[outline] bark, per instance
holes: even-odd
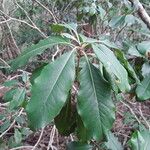
[[[139,0],[129,0],[132,4],[137,10],[137,12],[139,16],[145,24],[146,24],[149,29],[150,29],[150,17],[146,11],[143,6],[140,2]]]

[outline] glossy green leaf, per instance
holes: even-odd
[[[146,100],[150,98],[150,75],[147,75],[143,80],[141,83],[141,84],[138,85],[136,89],[136,93],[138,98],[141,100]]]
[[[97,44],[93,44],[92,46],[95,54],[96,54],[98,58],[103,64],[108,73],[114,75],[115,77],[115,81],[114,81],[121,91],[126,92],[124,91],[128,91],[130,90],[130,86],[128,80],[128,75],[126,69],[123,67],[115,56],[113,52],[108,48],[104,45],[100,44],[99,45]]]
[[[41,54],[44,50],[51,47],[55,45],[62,44],[69,44],[69,42],[64,38],[60,36],[52,36],[48,38],[40,41],[38,44],[34,45],[32,45],[22,52],[20,56],[19,56],[11,62],[11,66],[13,70],[17,70],[16,69],[21,67],[25,65],[26,65],[26,64],[29,60],[31,58],[37,55],[37,54]]]
[[[91,139],[92,138],[96,140],[101,140],[104,136],[105,132],[111,128],[115,117],[114,107],[113,103],[111,99],[111,88],[109,84],[104,80],[100,73],[100,71],[87,60],[85,64],[80,73],[79,82],[80,80],[80,88],[78,96],[77,106],[78,114],[80,115],[83,122],[84,126],[87,130],[87,139]]]
[[[137,83],[139,83],[140,82],[134,70],[130,64],[122,51],[117,49],[115,52],[116,55],[119,60],[124,67],[128,72],[129,76],[133,78],[136,82]]]
[[[85,143],[76,142],[72,142],[67,145],[67,150],[92,150],[93,147],[92,146]]]
[[[107,137],[107,142],[105,142],[106,147],[111,150],[123,150],[123,146],[121,144],[118,140],[117,137],[116,138],[112,132],[108,132]]]
[[[28,104],[26,108],[30,126],[32,129],[36,129],[41,128],[48,124],[49,123],[58,115],[65,103],[71,87],[73,83],[75,76],[75,69],[74,50],[63,55],[55,61],[45,66],[40,75],[34,82],[35,82],[32,88],[32,94],[31,99]]]
[[[71,96],[69,93],[68,99],[66,104],[62,109],[58,116],[56,116],[54,120],[55,122],[55,124],[60,134],[65,135],[63,136],[67,136],[71,134],[70,133],[74,132],[76,125],[76,121],[75,116],[76,118],[76,112],[75,108],[71,102]]]
[[[129,142],[128,143],[132,150],[149,150],[150,148],[150,131],[149,130],[145,131],[147,130],[144,131],[140,131],[142,132],[136,131],[133,133],[131,138]]]

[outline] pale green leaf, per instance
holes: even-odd
[[[149,51],[150,53],[150,41],[144,41],[140,43],[137,45],[137,50],[138,50],[140,54],[145,55],[147,55],[145,54]]]
[[[124,26],[125,22],[125,20],[126,16],[124,15],[120,16],[114,16],[109,23],[110,27],[115,28]]]
[[[147,62],[143,64],[142,69],[142,73],[143,77],[150,75],[150,63]]]
[[[117,137],[116,138],[112,132],[108,132],[107,137],[107,142],[105,142],[106,147],[110,150],[123,150],[123,148],[121,144],[118,140]]]
[[[147,130],[143,131],[139,132],[140,131],[135,131],[132,135],[132,136],[128,144],[129,144],[132,150],[149,150],[150,148],[150,131],[149,130],[145,131]]]
[[[92,138],[96,140],[99,140],[103,138],[105,134],[112,126],[115,116],[113,103],[111,99],[111,88],[109,84],[104,80],[100,73],[100,71],[87,60],[85,64],[80,73],[79,82],[80,80],[80,87],[78,96],[77,107],[78,112],[83,122],[84,126],[87,130],[87,139],[91,139]]]
[[[25,99],[26,89],[24,88],[18,88],[14,94],[13,96],[13,100],[11,101],[9,107],[11,108],[9,109],[14,109],[20,106],[21,106],[21,105]]]
[[[63,55],[54,62],[49,64],[44,67],[40,74],[40,76],[35,79],[34,84],[32,88],[32,94],[31,99],[28,104],[26,108],[30,126],[32,129],[36,129],[41,128],[48,124],[49,123],[58,115],[65,103],[71,87],[73,83],[75,76],[75,69],[74,50]]]
[[[15,139],[16,144],[20,144],[22,140],[22,135],[18,129],[15,129],[14,137]]]
[[[124,67],[124,69],[125,67],[128,72],[129,76],[135,80],[137,82],[135,83],[140,83],[140,82],[134,70],[128,61],[124,54],[121,50],[117,49],[115,52],[115,53],[117,57]]]
[[[128,75],[126,69],[123,67],[115,56],[113,52],[108,48],[104,45],[100,44],[99,45],[97,44],[93,44],[92,46],[94,51],[98,58],[103,64],[108,73],[114,75],[116,79],[115,80],[116,85],[118,86],[120,90],[124,92],[124,91],[128,91],[130,90],[130,86],[128,80]]]
[[[141,84],[138,85],[136,89],[136,93],[138,98],[141,100],[146,100],[150,98],[150,75],[147,75],[143,80],[141,83]]]

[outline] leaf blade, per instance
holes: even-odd
[[[98,58],[103,64],[108,73],[111,74],[115,75],[116,79],[115,82],[116,84],[122,92],[128,91],[130,90],[130,86],[128,80],[128,75],[126,70],[125,69],[120,63],[115,56],[111,50],[104,45],[100,44],[99,45],[97,44],[92,44],[93,49]]]
[[[31,99],[27,106],[26,110],[28,115],[30,125],[32,129],[36,129],[44,127],[46,125],[52,121],[58,114],[62,108],[67,98],[70,89],[73,83],[75,76],[75,68],[74,55],[74,51],[65,54],[59,58],[54,62],[45,66],[41,73],[39,77],[35,79],[35,82],[32,89],[32,94]]]
[[[32,45],[26,49],[26,50],[22,52],[20,56],[19,56],[11,62],[11,66],[13,70],[17,70],[16,69],[21,67],[25,65],[29,60],[32,57],[36,56],[37,54],[41,54],[44,50],[58,44],[68,44],[69,42],[64,38],[60,36],[52,36],[48,38],[40,41],[38,44]]]
[[[114,110],[114,106],[110,96],[111,94],[111,89],[108,83],[102,79],[102,77],[98,69],[87,61],[87,62],[81,72],[80,75],[79,82],[80,80],[80,88],[78,96],[78,102],[77,100],[78,106],[77,108],[78,112],[79,116],[80,115],[84,125],[87,130],[87,139],[89,139],[93,138],[97,140],[102,139],[106,131],[111,128],[115,117]],[[112,115],[107,116],[108,113]],[[89,114],[88,116],[86,115]]]

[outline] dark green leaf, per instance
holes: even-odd
[[[32,88],[32,94],[31,99],[28,104],[26,108],[30,125],[31,128],[34,129],[42,128],[43,127],[49,123],[58,115],[65,103],[71,87],[73,83],[75,76],[75,68],[74,51],[67,53],[63,55],[54,62],[49,64],[45,66],[40,75],[34,82],[35,82]]]
[[[34,80],[40,75],[43,69],[47,64],[48,63],[44,64],[41,66],[37,68],[32,72],[32,77],[31,75],[30,81],[32,85],[34,84]]]
[[[81,119],[81,118],[78,114],[77,116],[77,134],[78,140],[79,138],[81,142],[87,142],[88,140],[88,135],[87,130],[84,125],[82,120]]]
[[[84,126],[87,130],[87,139],[91,139],[92,138],[98,140],[102,139],[104,136],[105,132],[111,128],[115,117],[114,107],[113,103],[111,99],[111,88],[109,84],[104,80],[100,73],[100,71],[87,60],[86,64],[84,66],[81,71],[79,79],[80,83],[80,88],[78,96],[78,102],[77,100],[78,105],[77,109],[79,114],[80,115],[83,122]]]
[[[67,145],[67,150],[92,150],[93,147],[92,146],[85,143],[76,142],[72,142]]]
[[[71,96],[70,93],[66,104],[62,109],[58,116],[55,116],[57,117],[53,120],[55,120],[55,124],[60,134],[67,136],[71,133],[74,132],[76,125],[76,121],[75,116],[76,118],[75,113],[76,115],[75,107],[74,107],[72,103],[71,105]]]
[[[17,70],[16,69],[21,67],[25,65],[26,65],[26,64],[32,56],[33,57],[37,55],[37,54],[41,54],[44,50],[51,47],[55,45],[62,44],[69,44],[69,42],[65,39],[60,36],[52,36],[48,38],[40,41],[38,44],[34,45],[33,45],[29,47],[21,53],[21,55],[16,58],[16,59],[11,62],[11,66],[13,70]]]

